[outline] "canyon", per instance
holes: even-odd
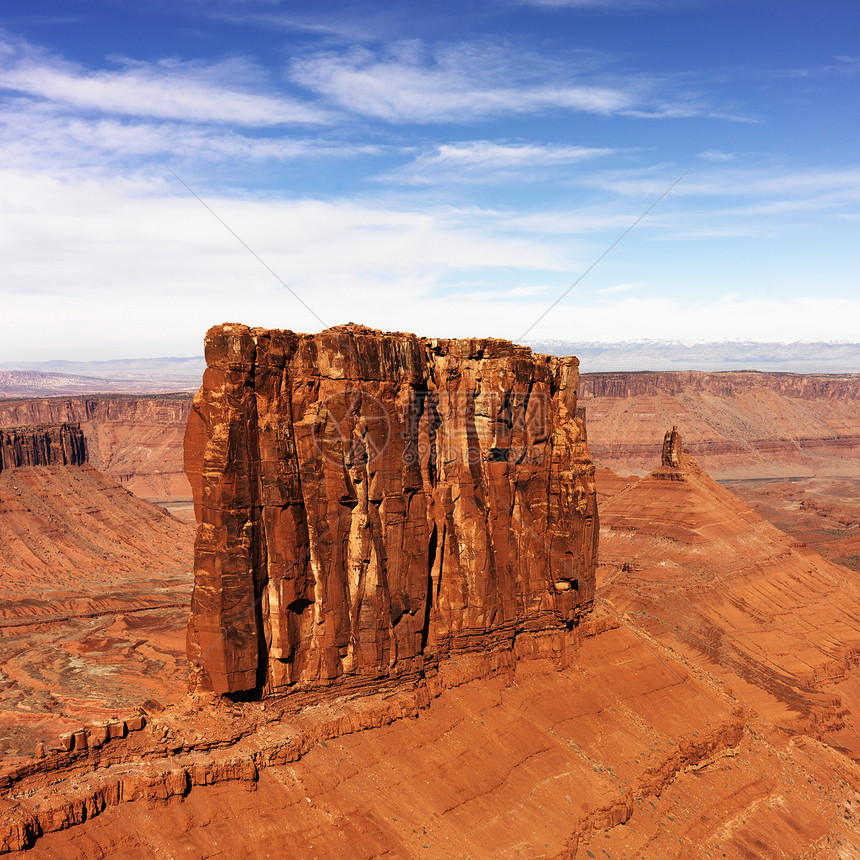
[[[183,466],[183,440],[192,398],[191,394],[178,393],[159,395],[97,395],[0,400],[0,427],[12,429],[23,426],[73,423],[80,426],[86,441],[90,466],[141,498],[163,504],[168,508],[190,513],[191,491]]]
[[[707,474],[697,453],[728,432],[818,442],[714,452],[723,480],[735,467],[760,504],[813,537],[817,521],[850,532],[850,506],[826,495],[851,491],[852,446],[830,447],[835,471],[801,486],[764,471],[825,463],[824,446],[858,432],[850,379],[786,385],[748,373],[720,395],[704,380],[665,396],[697,405],[648,431],[649,451],[634,433],[654,392],[593,387],[575,365],[500,341],[435,341],[344,325],[312,336],[223,325],[207,335],[208,368],[187,423],[185,456],[199,522],[193,566],[190,526],[116,486],[86,463],[20,465],[0,471],[0,502],[10,535],[43,535],[55,555],[0,564],[4,610],[15,627],[0,627],[12,673],[0,681],[5,759],[0,767],[0,852],[29,857],[400,857],[707,858],[860,856],[860,624],[860,589],[852,571],[818,554],[818,546],[849,559],[847,539],[811,543],[780,531]],[[166,411],[164,456],[176,458],[176,418]],[[133,422],[114,421],[115,444],[137,445]],[[614,459],[600,445],[608,426],[624,430]],[[821,400],[820,423],[791,429],[789,417],[810,416]],[[185,621],[193,688],[185,694]],[[757,398],[765,402],[753,423],[744,410]],[[42,598],[32,593],[39,576],[50,586]],[[716,404],[712,426],[703,422],[708,403]],[[74,523],[90,510],[90,533]],[[196,573],[194,606],[189,612],[192,565]],[[689,439],[687,416],[703,418]]]

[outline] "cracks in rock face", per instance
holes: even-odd
[[[421,652],[426,651],[428,644],[433,605],[434,588],[433,573],[436,561],[438,546],[438,527],[434,522],[428,546],[427,590],[425,600],[425,607],[424,616],[421,633]]]

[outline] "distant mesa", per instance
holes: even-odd
[[[183,467],[183,438],[193,395],[189,393],[144,395],[126,394],[103,394],[0,400],[0,427],[15,428],[46,424],[71,424],[79,426],[86,441],[88,462],[97,470],[139,497],[159,503],[190,503],[191,492]]]
[[[667,427],[682,427],[686,450],[716,479],[734,479],[838,475],[855,476],[860,452],[860,375],[785,374],[735,371],[718,373],[675,371],[649,372],[581,373],[579,403],[588,410],[589,446],[592,457],[602,465],[622,473],[646,474],[653,466],[654,450],[658,450]]]

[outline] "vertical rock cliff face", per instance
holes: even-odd
[[[512,646],[518,633],[572,625],[592,601],[597,533],[594,472],[576,410],[578,360],[541,356],[501,340],[425,340],[410,334],[389,334],[350,325],[307,335],[224,324],[206,334],[207,371],[191,412],[186,437],[186,467],[194,492],[198,523],[195,554],[195,584],[188,635],[189,660],[195,685],[221,693],[269,693],[332,684],[355,687],[393,676],[414,676],[445,653]]]
[[[62,424],[27,426],[14,428],[0,429],[0,470],[28,466],[79,465],[87,462],[87,450],[84,436],[79,424],[63,423]]]

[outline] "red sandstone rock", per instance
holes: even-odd
[[[858,477],[816,478],[794,479],[790,481],[733,482],[723,484],[754,510],[778,528],[836,563],[860,573],[860,474]]]
[[[680,437],[675,429],[665,435],[672,451],[668,457],[664,446],[663,465],[641,480],[635,480],[601,502],[601,562],[598,574],[598,594],[675,651],[694,661],[706,661],[710,672],[724,681],[738,698],[772,724],[803,731],[838,748],[860,761],[860,723],[857,719],[856,656],[860,651],[860,586],[852,572],[831,563],[770,525],[701,469],[688,453],[678,455],[678,466],[668,465],[680,448]]]
[[[86,443],[79,424],[64,424],[28,426],[13,428],[0,428],[0,470],[29,466],[78,465],[87,462]]]
[[[87,732],[87,739],[89,748],[97,748],[109,741],[109,735],[107,727],[104,723],[98,723],[88,727]]]
[[[29,430],[0,431],[3,467],[0,473],[0,759],[29,755],[38,741],[56,742],[56,737],[78,725],[117,716],[154,697],[167,702],[182,694],[187,685],[184,633],[192,584],[193,528],[108,481],[81,459],[86,453],[81,432],[76,426],[57,425]]]
[[[419,682],[362,697],[322,698],[314,688],[299,708],[298,696],[239,704],[211,694],[197,694],[158,713],[146,728],[99,748],[58,753],[0,774],[0,853],[35,844],[23,857],[87,857],[236,856],[265,858],[285,849],[295,858],[454,857],[663,858],[860,857],[860,772],[852,714],[857,712],[857,589],[847,574],[780,536],[682,455],[678,466],[663,466],[644,481],[615,479],[598,488],[606,505],[602,574],[595,609],[577,628],[526,632],[508,649],[453,654]]]
[[[661,461],[664,467],[678,468],[681,462],[682,448],[682,441],[676,427],[673,426],[671,430],[667,431],[664,438]]]
[[[107,723],[108,735],[108,739],[112,739],[121,738],[125,736],[127,729],[125,721],[120,720],[118,721],[111,721]]]
[[[126,719],[125,722],[128,731],[140,731],[147,724],[144,716],[140,714],[136,714]]]
[[[509,647],[518,630],[570,625],[591,602],[597,529],[593,469],[576,414],[577,359],[533,355],[529,349],[498,340],[431,341],[407,334],[391,334],[345,325],[312,336],[224,324],[210,330],[206,338],[207,371],[187,426],[186,463],[199,519],[195,558],[195,586],[189,630],[189,658],[197,685],[220,693],[259,690],[269,693],[300,685],[368,683],[385,677],[416,675],[440,655],[474,648]]]

